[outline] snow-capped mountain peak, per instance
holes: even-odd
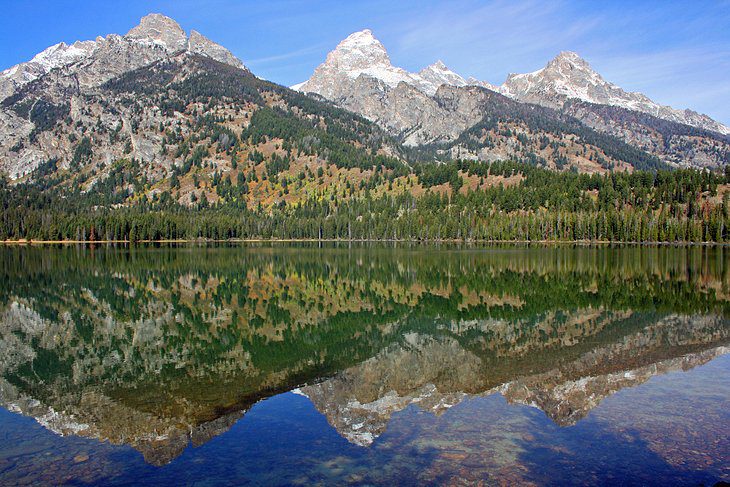
[[[522,74],[510,74],[500,90],[504,94],[518,99],[533,96],[542,96],[546,94],[556,97],[575,98],[594,103],[602,103],[610,94],[620,88],[605,81],[598,73],[593,70],[587,62],[574,52],[564,51],[551,60],[545,67],[534,72]],[[560,101],[556,101],[555,106],[559,105]]]
[[[448,69],[444,63],[439,61],[425,68],[420,73],[412,73],[391,64],[390,58],[383,44],[375,37],[369,28],[350,35],[338,44],[335,49],[328,54],[324,63],[317,68],[310,79],[291,88],[306,92],[314,92],[331,99],[339,97],[344,89],[343,85],[353,81],[362,76],[374,78],[390,88],[394,88],[402,82],[432,96],[442,84],[465,86],[466,82],[462,77]]]
[[[310,79],[291,88],[307,92],[314,92],[331,99],[339,97],[344,86],[362,76],[374,78],[393,88],[402,82],[416,86],[421,81],[418,77],[400,68],[392,66],[388,53],[380,41],[375,38],[371,30],[366,29],[350,35],[338,44],[335,49],[328,54],[324,62],[315,71]]]
[[[589,64],[574,51],[562,51],[550,62],[561,62],[559,61],[569,62],[582,65],[587,65]]]
[[[187,41],[187,36],[185,32],[177,22],[170,18],[161,14],[153,13],[145,16],[141,19],[139,24],[131,29],[125,36],[127,39],[139,39],[153,42],[160,45],[170,51],[175,51],[184,49]]]
[[[521,101],[538,104],[554,108],[561,108],[568,99],[575,99],[595,104],[615,106],[645,113],[664,119],[706,129],[725,134],[730,134],[729,128],[705,115],[689,110],[678,110],[656,103],[641,93],[625,91],[618,86],[606,80],[591,67],[589,63],[574,52],[564,51],[547,63],[545,67],[534,72],[522,74],[510,74],[499,90],[503,94]]]
[[[351,34],[337,45],[337,46],[327,57],[326,63],[332,64],[349,71],[364,70],[376,66],[388,67],[391,66],[390,60],[386,50],[380,41],[375,38],[370,29],[366,29]]]

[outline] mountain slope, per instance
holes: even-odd
[[[252,189],[251,202],[269,204],[282,188],[275,189],[270,177],[284,167],[310,164],[307,174],[326,162],[343,167],[372,166],[376,160],[392,166],[385,155],[399,152],[375,126],[357,116],[288,89],[256,78],[231,53],[194,31],[188,37],[173,20],[151,14],[125,36],[110,36],[94,45],[86,57],[52,69],[16,87],[14,93],[0,102],[0,170],[15,180],[29,175],[38,167],[48,180],[84,193],[105,182],[120,170],[119,160],[132,165],[137,176],[156,188],[146,188],[149,196],[166,190],[158,188],[161,181],[172,177],[180,182],[167,183],[182,204],[206,194],[206,187],[199,180],[210,180],[215,172],[235,180],[244,169],[237,169],[239,160],[247,171],[241,178]],[[133,51],[142,55],[126,66],[145,65],[134,69],[119,67],[117,76],[91,76],[103,66],[118,63]],[[125,48],[116,57],[107,52],[107,38]],[[123,194],[139,193],[129,180]],[[117,186],[107,198],[121,201]],[[291,198],[288,193],[279,195],[279,200]],[[217,199],[208,187],[206,196]]]
[[[318,67],[310,80],[296,87],[300,91],[316,93],[375,122],[410,147],[427,147],[417,152],[443,159],[472,158],[490,161],[512,159],[537,163],[553,168],[574,168],[586,172],[602,172],[610,169],[645,168],[661,167],[661,162],[639,149],[626,147],[625,143],[610,136],[599,135],[576,120],[550,109],[522,104],[481,86],[469,86],[465,80],[438,62],[416,74],[392,66],[384,47],[368,30],[353,34],[339,44],[322,65]],[[465,132],[483,122],[489,118],[489,130],[463,144]]]
[[[72,212],[132,210],[144,213],[152,208],[202,210],[223,204],[239,220],[249,214],[247,210],[265,212],[315,201],[336,203],[386,186],[396,175],[407,176],[408,168],[399,158],[399,148],[377,126],[349,112],[272,83],[258,79],[248,71],[195,54],[183,52],[122,75],[94,88],[65,87],[52,73],[28,84],[18,95],[6,101],[7,112],[16,113],[33,106],[29,116],[38,120],[40,107],[46,107],[43,128],[16,149],[18,155],[30,151],[48,156],[36,169],[15,183],[9,195],[15,203],[0,201],[6,221],[14,218],[14,208],[27,215],[39,211],[48,215],[54,208]],[[45,97],[64,88],[71,105],[55,105]],[[76,235],[81,239],[103,230],[97,222],[94,231],[79,228]],[[0,194],[5,182],[0,177]]]
[[[615,106],[595,104],[577,100],[567,100],[561,111],[579,120],[584,124],[600,132],[612,135],[635,147],[654,155],[660,159],[674,165],[713,169],[720,167],[727,167],[730,163],[730,136],[723,136],[711,131],[689,125],[667,120],[642,112]]]
[[[111,79],[139,68],[186,53],[202,55],[241,69],[246,69],[230,52],[194,31],[188,36],[174,20],[159,14],[149,14],[124,36],[113,34],[90,41],[78,42],[70,46],[59,44],[44,51],[31,60],[4,71],[0,77],[0,169],[14,179],[28,173],[43,162],[51,158],[62,158],[68,155],[69,143],[49,134],[47,130],[65,117],[78,124],[83,95],[92,92]],[[109,113],[97,120],[100,125],[106,124]],[[115,154],[109,153],[108,160]]]

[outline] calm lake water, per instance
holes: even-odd
[[[0,248],[0,484],[68,485],[412,484],[651,484],[711,485],[730,478],[730,249],[708,248],[467,247],[263,246],[152,248]]]

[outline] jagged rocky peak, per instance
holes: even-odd
[[[109,80],[165,59],[172,59],[182,64],[195,62],[190,54],[202,55],[244,70],[242,62],[226,49],[194,31],[188,36],[177,22],[161,14],[149,14],[125,35],[111,34],[91,40],[70,44],[60,43],[44,50],[27,62],[19,64],[0,73],[0,101],[7,100],[17,93],[18,97],[10,100],[0,108],[0,170],[14,179],[35,169],[40,163],[53,157],[68,160],[68,144],[58,142],[62,137],[41,137],[39,141],[28,140],[29,135],[38,128],[38,120],[31,117],[28,110],[24,111],[10,105],[33,106],[40,99],[58,109],[73,116],[79,115],[75,97],[95,91]],[[135,157],[148,162],[153,159],[149,149],[138,149],[140,145],[135,145]],[[106,157],[112,157],[111,151]]]
[[[299,91],[316,93],[329,99],[335,100],[352,93],[353,89],[352,83],[361,76],[373,78],[381,82],[387,87],[393,88],[402,82],[412,85],[417,85],[421,79],[400,68],[392,66],[388,53],[380,41],[376,39],[370,29],[365,29],[350,35],[338,44],[335,49],[328,54],[324,62],[316,68],[311,78],[304,82],[291,87]]]
[[[152,13],[143,17],[138,25],[131,29],[124,37],[132,39],[150,40],[160,45],[170,51],[176,51],[185,49],[188,39],[186,33],[176,21],[164,15],[157,13]]]
[[[515,98],[533,102],[537,102],[554,107],[559,107],[566,98],[575,98],[596,103],[601,103],[610,96],[610,92],[620,89],[604,80],[590,65],[575,52],[564,51],[551,60],[545,67],[534,72],[522,74],[510,74],[500,90],[503,94]]]
[[[547,66],[549,67],[561,64],[566,64],[583,67],[590,69],[589,63],[578,54],[573,51],[562,51],[549,62]]]
[[[187,43],[187,50],[192,53],[204,55],[221,62],[243,69],[244,67],[243,63],[224,47],[212,41],[193,29]]]
[[[619,88],[614,85],[604,80],[591,66],[588,62],[573,51],[563,51],[549,61],[544,69],[537,72],[545,76],[551,76],[558,80],[563,80],[567,82],[592,84],[596,86],[603,85],[608,85],[612,87]]]
[[[387,51],[381,42],[375,38],[370,29],[365,29],[350,35],[338,44],[334,50],[328,54],[325,63],[348,71],[363,70],[380,65],[388,68],[391,64]]]
[[[461,86],[466,86],[467,84],[466,80],[462,77],[448,68],[440,59],[438,61],[422,69],[418,74],[419,76],[433,85],[437,88],[442,85]]]
[[[61,42],[40,52],[29,61],[14,66],[0,73],[0,100],[12,95],[18,88],[48,73],[53,69],[69,67],[83,60],[90,60],[89,66],[80,67],[91,71],[79,75],[81,83],[98,84],[126,70],[141,67],[169,54],[186,51],[207,56],[242,69],[244,64],[226,49],[194,31],[188,36],[176,21],[162,14],[154,13],[146,16],[124,36],[113,34],[93,40],[77,41],[70,45]]]

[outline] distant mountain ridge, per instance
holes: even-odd
[[[520,74],[510,74],[504,84],[499,87],[499,91],[507,96],[522,101],[560,108],[569,100],[574,99],[596,104],[614,106],[646,113],[662,119],[685,124],[726,135],[730,134],[730,128],[706,115],[688,109],[679,110],[656,103],[642,93],[625,91],[616,85],[605,80],[583,59],[575,52],[566,51],[560,53],[543,68],[532,73]]]
[[[82,86],[96,86],[121,73],[144,66],[171,54],[185,51],[207,56],[235,67],[243,68],[244,64],[226,49],[193,30],[188,36],[176,21],[163,15],[153,13],[142,18],[140,23],[123,36],[111,34],[105,37],[99,36],[95,40],[79,41],[69,45],[62,42],[45,49],[30,60],[7,69],[0,73],[0,100],[11,96],[28,83],[57,69],[62,69],[78,77]]]
[[[340,43],[307,81],[294,85],[293,89],[318,93],[328,98],[341,73],[345,73],[348,78],[354,79],[361,75],[374,77],[393,88],[400,82],[408,83],[429,95],[434,95],[441,85],[461,87],[471,85],[487,88],[519,101],[534,103],[553,108],[560,108],[568,99],[575,99],[591,103],[615,106],[642,112],[671,121],[685,124],[726,135],[730,134],[730,127],[689,109],[679,110],[656,103],[643,94],[625,91],[616,85],[605,80],[583,59],[575,52],[567,51],[561,52],[544,67],[531,73],[511,74],[500,87],[471,77],[467,80],[449,69],[440,60],[417,73],[411,73],[392,65],[385,49],[369,29],[352,34]]]
[[[495,121],[494,113],[481,101],[486,96],[473,88],[483,88],[517,102],[538,105],[575,118],[588,127],[621,140],[671,165],[695,167],[718,168],[730,163],[730,128],[706,116],[690,110],[678,110],[655,103],[643,94],[627,92],[605,80],[574,52],[562,52],[541,69],[532,73],[510,75],[503,85],[495,86],[472,77],[467,79],[450,70],[440,61],[415,74],[393,66],[383,46],[368,29],[352,34],[338,44],[308,80],[292,87],[303,92],[318,94],[377,123],[410,146],[441,144],[444,156],[486,159],[523,158],[527,153],[545,159],[549,167],[563,167],[562,157],[567,157],[570,166],[582,171],[593,171],[608,167],[621,168],[613,163],[595,165],[596,157],[606,159],[606,154],[601,154],[588,161],[562,152],[536,150],[534,144],[501,136],[506,130],[522,132],[531,140],[548,136],[544,131],[535,131],[526,127],[535,124],[523,118],[518,122],[497,117],[498,129],[483,133],[479,147],[460,145],[456,142],[465,131],[486,118]],[[647,116],[638,117],[616,110],[605,110],[600,107],[620,109]],[[539,117],[556,118],[555,114],[540,111]],[[548,135],[567,144],[560,133]],[[520,109],[528,119],[534,117]],[[495,145],[494,139],[503,139]]]

